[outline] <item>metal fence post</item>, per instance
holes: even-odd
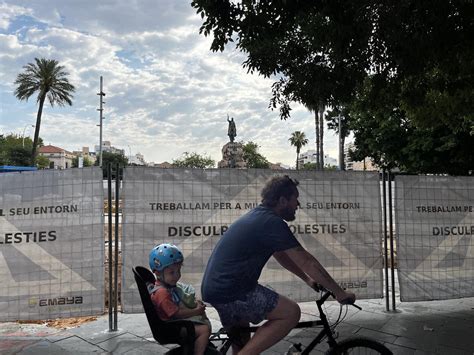
[[[383,213],[384,245],[384,259],[385,281],[385,289],[386,307],[386,311],[390,311],[389,302],[389,291],[388,260],[388,247],[387,243],[388,239],[387,228],[387,206],[386,187],[386,183],[387,177],[385,168],[382,173],[382,182],[383,204]]]
[[[392,197],[392,182],[393,176],[390,170],[388,172],[388,190],[389,220],[390,249],[391,267],[391,276],[392,298],[392,310],[394,311],[396,310],[395,297],[395,277],[394,248],[393,225],[393,213],[392,206],[393,208]]]
[[[115,251],[114,260],[114,326],[113,330],[118,330],[117,325],[117,319],[118,297],[118,259],[119,237],[119,199],[120,177],[120,173],[119,166],[117,163],[116,168],[115,193],[115,227],[114,240],[115,242],[114,247]]]
[[[108,285],[109,289],[108,296],[108,303],[109,325],[109,331],[113,331],[112,316],[113,318],[112,309],[113,309],[112,302],[113,291],[112,288],[112,170],[111,165],[109,162],[107,165],[107,175],[108,197],[108,204],[107,208],[108,218],[108,278],[109,276]]]

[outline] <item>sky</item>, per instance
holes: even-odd
[[[16,134],[20,136],[33,137],[37,111],[36,94],[27,101],[20,101],[14,97],[14,81],[25,65],[34,62],[34,58],[57,59],[69,74],[68,79],[76,88],[73,99],[73,105],[64,107],[44,105],[40,134],[45,144],[51,144],[70,151],[76,151],[88,146],[92,152],[99,143],[99,76],[103,77],[104,104],[103,141],[110,141],[113,147],[124,149],[126,156],[142,153],[146,162],[172,162],[186,152],[210,157],[217,162],[222,159],[222,146],[230,140],[227,134],[227,115],[234,118],[237,129],[236,142],[253,142],[259,145],[259,152],[271,162],[294,167],[296,158],[296,149],[288,143],[293,131],[303,131],[308,139],[308,144],[302,148],[302,152],[315,148],[314,115],[301,105],[294,104],[291,118],[285,121],[280,120],[279,111],[268,108],[272,84],[277,78],[265,78],[257,74],[250,74],[241,66],[246,56],[234,48],[228,48],[223,52],[210,52],[211,38],[198,34],[202,21],[188,1],[179,0],[0,0],[0,134]],[[337,159],[337,137],[333,131],[326,131],[324,141],[326,154]]]

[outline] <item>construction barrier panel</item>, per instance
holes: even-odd
[[[398,276],[400,287],[400,301],[440,300],[474,296],[474,177],[422,176],[395,176],[395,190],[396,194],[395,207],[397,244]]]
[[[100,314],[104,309],[104,259],[103,206],[104,200],[101,168],[92,168],[6,173],[0,174],[0,315],[1,321],[47,319],[61,317],[70,317]]]
[[[167,169],[143,167],[126,167],[124,171],[123,190],[123,276],[122,299],[124,312],[143,312],[131,270],[133,266],[141,265],[148,266],[148,253],[155,244],[167,242],[177,244],[184,253],[185,259],[182,271],[182,281],[191,284],[199,291],[203,273],[209,257],[217,241],[233,221],[260,203],[260,192],[266,180],[276,174],[286,174],[299,181],[299,200],[301,205],[296,214],[296,220],[288,224],[303,246],[316,256],[338,282],[346,288],[356,293],[359,298],[382,298],[382,238],[380,184],[378,172],[348,172],[280,171],[257,169]],[[300,280],[281,267],[274,259],[270,260],[260,278],[260,282],[297,301],[314,300],[314,292]]]

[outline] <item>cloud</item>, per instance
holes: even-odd
[[[11,19],[18,17],[16,16],[27,15],[31,15],[31,11],[22,7],[17,5],[4,3],[2,3],[4,2],[0,3],[0,29],[5,30],[9,27],[11,23]]]
[[[16,100],[13,95],[15,78],[25,65],[38,57],[55,58],[69,73],[69,79],[76,88],[73,107],[45,108],[41,133],[44,141],[71,150],[78,150],[83,146],[93,147],[99,143],[98,121],[99,77],[103,76],[105,97],[103,139],[128,152],[144,154],[146,161],[163,162],[179,158],[184,151],[210,155],[216,162],[221,160],[221,148],[227,141],[227,114],[235,118],[237,126],[237,141],[253,141],[261,147],[260,152],[271,161],[294,165],[296,155],[288,140],[294,130],[304,131],[309,139],[308,149],[314,149],[314,118],[304,107],[295,104],[290,121],[280,121],[277,111],[268,109],[272,80],[261,76],[248,74],[241,64],[246,59],[242,53],[231,49],[217,53],[210,52],[210,39],[199,35],[200,18],[186,1],[126,0],[105,0],[99,2],[86,0],[49,0],[46,7],[43,0],[8,0],[0,4],[0,69],[3,79],[0,85],[0,129],[4,132],[19,132],[27,124],[34,124],[36,113],[36,97],[32,97],[27,103]],[[332,134],[326,145],[325,151],[336,157],[336,140]]]

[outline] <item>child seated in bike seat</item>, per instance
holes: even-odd
[[[205,306],[201,301],[196,299],[194,288],[190,285],[178,282],[181,277],[180,272],[184,258],[183,255],[177,246],[165,243],[155,246],[151,251],[149,255],[149,264],[156,277],[156,284],[148,283],[147,286],[152,302],[159,317],[165,321],[175,319],[185,319],[190,320],[195,323],[195,332],[196,336],[195,345],[195,354],[202,355],[205,351],[208,344],[211,330],[211,324],[205,313]]]

